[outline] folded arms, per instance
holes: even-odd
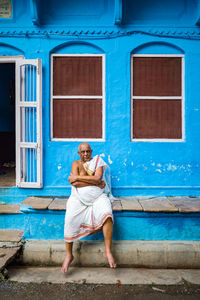
[[[72,165],[71,174],[68,179],[71,185],[77,187],[93,186],[97,186],[101,188],[103,188],[105,187],[105,183],[102,179],[103,173],[103,168],[101,167],[99,167],[96,171],[94,175],[79,175],[79,167],[77,162],[76,161],[72,163]]]

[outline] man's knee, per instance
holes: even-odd
[[[111,217],[108,217],[105,221],[103,225],[103,226],[107,224],[113,225],[113,221]]]

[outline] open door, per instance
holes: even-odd
[[[16,62],[16,184],[18,187],[29,188],[41,188],[43,183],[42,182],[42,64],[40,59],[21,59]]]

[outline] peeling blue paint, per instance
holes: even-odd
[[[112,164],[113,163],[110,157],[110,155],[108,155],[108,160],[109,164]]]

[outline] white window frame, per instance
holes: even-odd
[[[132,54],[131,57],[131,141],[134,142],[185,142],[185,56],[181,54]],[[133,103],[134,99],[147,99],[162,100],[173,100],[178,99],[176,100],[181,100],[182,122],[182,138],[180,139],[158,138],[150,138],[152,139],[144,138],[133,138],[133,119],[134,115],[133,108]],[[181,96],[133,96],[133,58],[135,57],[181,57],[182,64],[181,65],[181,72],[182,70],[181,79]]]
[[[72,141],[70,142],[79,141],[91,141],[104,142],[105,140],[105,54],[87,54],[83,53],[85,54],[51,54],[51,113],[51,141]],[[57,98],[62,99],[102,99],[102,138],[54,138],[53,135],[53,100]],[[90,56],[91,57],[102,57],[102,96],[90,96],[84,95],[62,96],[58,96],[60,95],[54,96],[53,93],[53,58],[58,56],[62,57],[66,56],[67,57],[86,57]]]

